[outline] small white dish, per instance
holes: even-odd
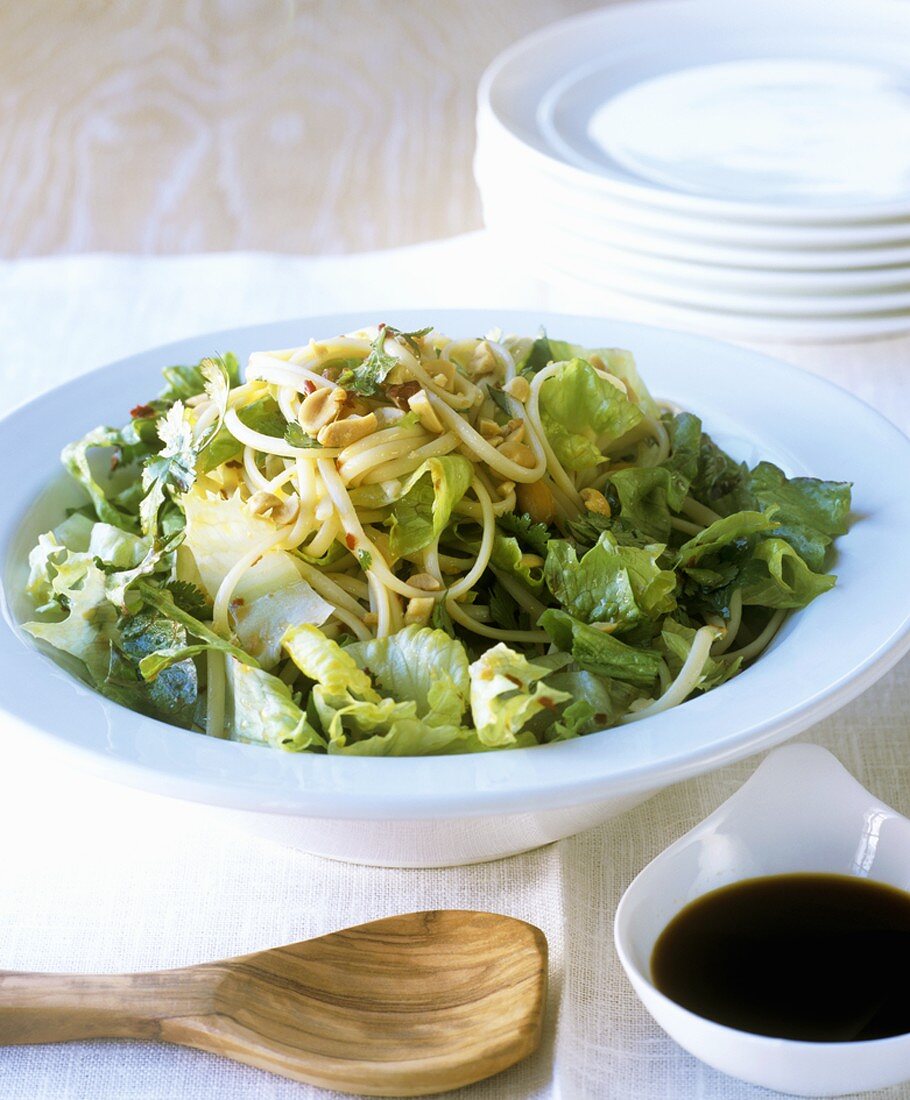
[[[845,1043],[815,1043],[772,1038],[730,1028],[692,1013],[658,991],[650,979],[650,957],[656,940],[672,918],[691,901],[715,889],[743,879],[796,872],[817,872],[859,876],[907,890],[910,886],[910,822],[862,787],[830,753],[818,746],[803,744],[784,747],[771,753],[739,791],[710,816],[653,860],[630,884],[617,907],[614,930],[617,954],[638,996],[656,1022],[687,1051],[718,1070],[753,1084],[799,1096],[834,1096],[887,1087],[910,1079],[910,1034],[885,1039]]]

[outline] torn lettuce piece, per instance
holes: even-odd
[[[264,744],[287,751],[298,752],[325,749],[325,741],[307,720],[303,711],[295,700],[289,686],[276,676],[236,659],[229,659],[227,665],[230,696],[228,711],[228,735],[231,740],[255,744]]]
[[[50,596],[66,609],[56,621],[32,621],[22,625],[32,636],[82,661],[94,683],[99,686],[106,677],[110,662],[111,641],[117,617],[116,610],[107,599],[105,587],[106,576],[87,554],[77,554],[67,551],[54,564],[54,575],[49,584]]]
[[[551,361],[557,362],[573,359],[581,359],[603,369],[623,381],[626,386],[630,400],[639,405],[646,415],[656,419],[659,415],[659,410],[638,371],[633,352],[619,348],[587,348],[562,341],[550,339],[544,336],[541,341],[546,344],[546,349],[537,346],[536,341],[534,350],[539,364],[535,369],[541,369]]]
[[[744,606],[755,605],[779,609],[803,608],[817,596],[833,587],[837,578],[831,574],[820,574],[813,572],[792,546],[782,538],[768,538],[758,543],[749,562],[744,567],[740,581]]]
[[[672,677],[677,676],[689,655],[697,630],[679,623],[669,617],[663,622],[660,638],[658,644],[664,653],[668,668]],[[704,692],[719,685],[737,673],[742,663],[740,658],[728,659],[714,659],[708,656],[696,681],[693,690]]]
[[[151,547],[150,540],[103,522],[92,525],[89,540],[88,553],[94,558],[100,559],[105,565],[118,569],[129,569],[138,565],[148,553]]]
[[[539,624],[548,634],[558,649],[571,654],[575,662],[586,670],[643,688],[652,686],[658,675],[661,657],[655,650],[628,645],[593,625],[589,625],[560,610],[550,608],[540,617]]]
[[[599,622],[612,623],[618,633],[633,626],[644,617],[655,618],[675,608],[676,577],[672,571],[661,569],[656,562],[665,547],[659,543],[644,549],[620,546],[610,531],[605,529],[594,547],[579,560],[574,548],[566,541],[554,539],[549,543],[545,571],[546,586],[567,612],[586,623]]]
[[[601,676],[586,670],[558,671],[548,678],[551,685],[570,694],[573,700],[584,703],[590,711],[589,717],[580,721],[575,716],[571,716],[578,724],[577,733],[582,734],[611,727],[627,712],[631,703],[643,696],[643,690],[631,684]],[[582,712],[574,712],[578,717]]]
[[[271,669],[279,663],[282,653],[281,646],[282,638],[291,627],[303,624],[322,625],[333,613],[333,606],[323,599],[295,570],[296,579],[289,584],[264,592],[251,600],[248,595],[241,605],[234,607],[235,630],[242,647],[256,658],[264,669]]]
[[[274,523],[266,516],[254,516],[238,492],[227,498],[195,488],[180,499],[186,515],[186,545],[191,552],[202,583],[208,594],[214,598],[223,579],[240,558],[258,544],[265,544],[276,530]]]
[[[492,566],[518,580],[537,596],[542,592],[544,585],[543,571],[540,565],[528,560],[516,538],[503,535],[497,532],[494,536],[490,562]]]
[[[361,755],[423,755],[450,750],[450,746],[465,739],[469,732],[459,725],[465,709],[466,658],[461,645],[440,631],[413,627],[387,638],[342,648],[315,627],[304,626],[290,630],[284,639],[284,648],[303,674],[315,682],[311,692],[311,705],[328,739],[328,752]],[[445,668],[436,664],[411,666],[417,653],[446,659]],[[404,697],[382,696],[373,684],[373,674],[384,689]],[[455,647],[462,651],[457,657]]]
[[[815,572],[823,572],[827,550],[835,537],[847,533],[851,503],[851,487],[849,483],[826,481],[805,477],[787,478],[779,468],[768,462],[760,462],[748,476],[748,491],[762,511],[774,514],[779,526],[774,534],[788,542]]]
[[[670,498],[672,491],[672,479],[669,471],[662,467],[629,467],[612,472],[610,482],[619,498],[620,506],[620,520],[652,541],[666,544],[669,540],[671,529]]]
[[[698,501],[723,516],[735,511],[748,510],[754,506],[754,501],[745,489],[749,471],[745,463],[737,462],[716,445],[709,435],[702,433],[700,442],[697,472],[690,487],[690,494]]]
[[[110,499],[111,487],[105,487],[97,480],[90,463],[89,453],[98,449],[120,449],[124,443],[124,436],[120,430],[107,427],[98,427],[79,440],[66,446],[61,453],[61,461],[72,477],[81,484],[88,494],[98,520],[126,530],[134,531],[139,529],[136,516],[121,510]]]
[[[345,649],[361,669],[369,672],[377,689],[383,694],[398,700],[414,700],[419,716],[431,724],[457,724],[461,722],[469,702],[470,682],[468,659],[463,645],[441,630],[411,625],[390,636],[352,644]]]
[[[541,421],[548,440],[558,459],[568,471],[584,470],[605,460],[604,451],[641,423],[644,417],[639,407],[614,385],[601,377],[589,363],[578,358],[559,364],[555,373],[545,380],[540,390],[539,404]]]
[[[466,493],[473,475],[471,463],[461,455],[448,455],[428,459],[405,481],[400,496],[391,507],[389,541],[391,553],[396,558],[412,554],[424,548],[440,535],[448,523],[454,508]]]
[[[487,651],[470,666],[470,701],[478,739],[484,746],[503,747],[517,744],[517,736],[534,716],[544,711],[556,713],[559,704],[569,702],[570,694],[553,688],[542,679],[550,673],[549,668],[531,663],[522,655],[500,643]]]
[[[773,509],[765,513],[756,511],[739,511],[714,522],[682,545],[677,552],[676,558],[679,568],[690,570],[704,561],[712,558],[722,550],[734,544],[744,545],[758,535],[769,531],[777,526]]]

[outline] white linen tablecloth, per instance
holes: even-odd
[[[0,770],[0,968],[59,971],[122,971],[179,966],[273,946],[397,912],[436,907],[476,908],[512,914],[542,926],[551,946],[551,989],[544,1041],[539,1053],[505,1074],[457,1093],[466,1100],[587,1100],[755,1100],[773,1095],[721,1076],[684,1053],[651,1022],[622,975],[612,946],[611,919],[622,890],[646,862],[730,795],[755,767],[755,759],[676,786],[612,823],[532,853],[475,867],[428,871],[363,868],[324,861],[217,827],[206,810],[114,786],[62,768],[49,753],[7,735]],[[360,309],[372,320],[396,306],[503,306],[608,313],[608,301],[569,299],[500,264],[481,234],[389,253],[313,260],[244,253],[180,258],[69,257],[0,263],[0,412],[53,384],[132,351],[208,330],[335,310]],[[120,1041],[0,1049],[0,1096],[12,1100],[313,1100],[330,1094],[204,1054],[150,1043]],[[860,780],[897,808],[910,814],[910,756],[904,715],[910,712],[910,664],[906,661],[860,699],[803,736],[830,748]],[[777,347],[770,351],[839,382],[877,407],[906,431],[910,425],[910,337],[861,345]],[[895,1089],[877,1096],[910,1097],[910,1090]]]

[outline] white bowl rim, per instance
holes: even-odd
[[[884,470],[910,466],[910,440],[872,408],[830,382],[757,353],[699,337],[606,319],[509,310],[410,310],[382,309],[291,320],[200,335],[136,354],[82,376],[19,407],[0,422],[0,462],[8,473],[7,492],[0,497],[0,604],[4,613],[0,625],[0,709],[22,728],[49,738],[56,751],[74,752],[95,769],[129,783],[216,805],[315,817],[357,819],[422,819],[536,811],[655,789],[774,745],[830,714],[871,685],[910,648],[910,589],[901,588],[897,555],[884,553],[893,539],[910,537],[910,501],[884,483],[864,449],[874,444]],[[217,350],[291,346],[315,335],[358,328],[369,317],[386,317],[405,329],[432,323],[451,333],[482,331],[497,323],[509,331],[532,332],[540,325],[588,346],[630,345],[663,396],[680,399],[682,392],[666,392],[689,370],[687,386],[709,393],[726,390],[715,415],[722,416],[724,401],[752,409],[770,402],[782,424],[774,458],[792,448],[799,471],[837,477],[855,474],[867,516],[844,541],[837,568],[846,581],[787,623],[818,642],[875,598],[876,620],[865,640],[850,632],[835,652],[825,652],[823,666],[789,651],[787,662],[769,652],[746,673],[717,690],[645,721],[559,744],[478,755],[370,759],[289,754],[210,739],[128,711],[85,687],[28,643],[13,622],[6,590],[11,551],[23,516],[54,474],[58,447],[93,426],[84,408],[125,408],[156,388],[162,364],[193,360]],[[809,435],[793,409],[778,406],[777,393],[788,393],[795,408],[813,408],[826,424],[849,416],[848,470],[827,431],[811,437],[835,468],[807,470],[797,453]],[[875,569],[856,570],[854,558],[870,547],[879,551]],[[800,677],[781,686],[794,667]],[[753,716],[743,717],[741,706],[748,702]]]
[[[496,82],[512,63],[521,63],[522,54],[553,37],[576,31],[588,33],[601,22],[624,17],[634,10],[637,17],[659,26],[664,16],[685,17],[688,10],[699,9],[721,20],[730,19],[731,7],[725,0],[647,0],[635,4],[623,3],[576,14],[543,27],[519,39],[494,58],[481,77],[477,97],[480,112],[496,121],[497,126],[529,156],[529,163],[567,181],[641,206],[727,219],[731,221],[765,221],[783,224],[830,225],[846,222],[858,223],[906,219],[910,213],[908,201],[891,200],[838,207],[832,204],[815,210],[773,204],[717,199],[652,186],[643,181],[613,179],[586,171],[546,153],[514,133],[498,115],[492,103]],[[821,25],[828,26],[833,10],[826,0],[766,0],[762,7],[762,20],[766,26],[773,25],[776,14],[768,10],[769,4],[777,8],[784,25],[790,25],[795,10],[816,15]],[[908,18],[905,7],[896,0],[873,0],[879,15],[897,16],[901,20]],[[862,12],[868,26],[873,25],[871,0],[867,0]],[[735,12],[741,16],[749,6],[744,5]]]

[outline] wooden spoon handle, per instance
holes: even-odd
[[[105,1037],[158,1038],[163,1021],[194,1016],[205,1012],[210,1003],[211,984],[205,978],[204,968],[195,968],[196,974],[189,970],[127,975],[65,975],[0,971],[0,1045],[32,1044]]]

